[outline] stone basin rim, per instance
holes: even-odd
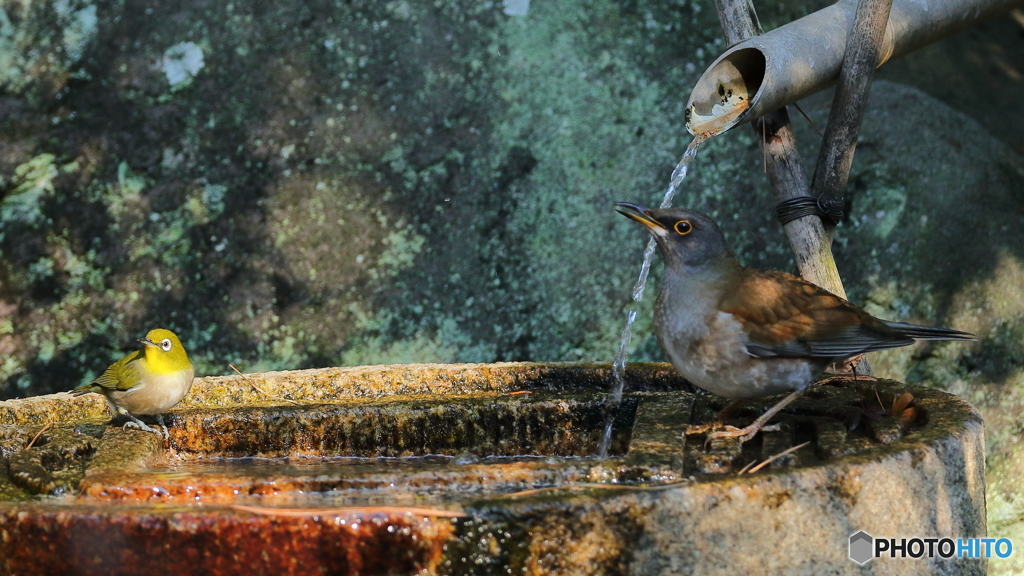
[[[977,409],[957,396],[929,388],[897,383],[910,392],[926,407],[934,409],[935,401],[944,404],[941,427],[916,431],[899,440],[814,465],[779,469],[768,468],[756,474],[699,475],[659,484],[637,486],[612,482],[570,483],[517,493],[471,498],[464,504],[450,502],[444,509],[462,510],[473,516],[473,510],[483,513],[502,507],[532,506],[538,502],[590,502],[596,497],[611,503],[619,497],[654,495],[668,491],[699,492],[706,496],[724,497],[732,490],[765,492],[812,485],[826,478],[857,477],[870,468],[908,461],[915,462],[925,458],[926,453],[947,443],[982,434],[983,421]],[[0,510],[16,507],[25,512],[50,513],[67,512],[71,508],[91,509],[102,515],[151,515],[162,516],[178,514],[248,515],[245,511],[220,502],[195,505],[175,503],[106,502],[77,498],[60,502],[47,499],[17,502],[0,502]],[[609,466],[620,466],[625,456],[607,458]],[[266,505],[288,510],[286,499]],[[950,408],[959,410],[953,417],[949,416]]]
[[[271,516],[235,508],[253,501],[163,502],[106,501],[85,494],[0,501],[0,574],[68,573],[73,568],[89,574],[110,574],[111,566],[131,566],[133,573],[192,574],[196,566],[181,550],[226,567],[225,575],[244,564],[254,573],[287,573],[297,554],[334,571],[355,557],[359,563],[381,558],[396,562],[395,549],[417,554],[416,566],[465,565],[451,574],[474,574],[477,559],[494,568],[535,566],[551,553],[582,558],[580,567],[601,561],[593,552],[631,559],[629,574],[663,573],[667,565],[691,566],[697,574],[740,562],[737,572],[785,572],[783,548],[799,548],[811,565],[850,568],[845,542],[858,528],[872,534],[917,534],[942,537],[976,537],[985,535],[983,422],[975,409],[957,397],[937,390],[880,380],[873,384],[886,402],[902,391],[911,391],[926,417],[921,425],[889,442],[819,464],[763,470],[753,475],[705,475],[648,487],[576,482],[525,493],[457,493],[457,498],[430,500],[419,506],[466,514],[466,518],[442,518],[399,512],[369,512],[326,503],[346,500],[267,499],[255,505],[271,511]],[[606,391],[611,366],[587,363],[506,363],[498,365],[400,365],[300,371],[251,375],[270,394],[321,403],[331,389],[315,382],[318,375],[345,390],[347,400],[387,401],[420,394],[498,398],[517,390]],[[607,468],[628,465],[634,448],[672,469],[671,450],[681,450],[678,434],[678,407],[694,395],[677,390],[685,385],[668,364],[630,365],[626,380],[656,393],[641,394],[629,449],[623,457],[604,461]],[[56,409],[63,422],[106,422],[109,418],[103,399],[57,395],[0,403],[0,441],[23,446],[42,424],[48,409]],[[171,411],[175,416],[208,408],[236,408],[246,397],[268,402],[238,376],[200,379],[187,403]],[[101,458],[101,451],[146,442],[156,454],[165,447],[154,434],[106,427],[90,464],[100,472],[117,468]],[[824,384],[811,403],[863,398],[862,382],[851,387]],[[953,572],[934,565],[932,573],[971,573],[970,565],[950,563]],[[79,439],[83,434],[77,425],[60,427],[58,433]],[[892,514],[893,502],[901,502],[915,514]],[[670,434],[658,428],[666,421],[674,426]],[[650,433],[638,441],[640,422]],[[138,459],[133,465],[145,470],[149,461]],[[751,525],[772,526],[772,530],[750,530]],[[749,556],[757,565],[741,565]],[[744,549],[741,557],[726,551]]]
[[[254,382],[270,395],[301,402],[328,400],[364,399],[423,394],[455,395],[531,391],[538,388],[538,383],[555,384],[556,389],[579,389],[602,390],[610,385],[611,364],[588,362],[505,362],[484,364],[463,363],[451,364],[432,363],[375,365],[319,368],[235,375],[197,377],[188,395],[171,412],[192,408],[211,408],[251,404],[261,406],[288,404],[256,392],[250,382]],[[110,416],[103,398],[95,393],[74,397],[67,392],[0,401],[0,426],[34,425],[51,418],[56,423]],[[655,383],[659,390],[688,385],[668,363],[633,363],[627,369],[627,385],[644,387]],[[331,386],[321,385],[325,378]],[[69,390],[78,384],[70,382]]]
[[[611,375],[611,365],[607,363],[575,362],[550,363],[532,362],[508,362],[489,364],[406,364],[298,370],[255,374],[198,378],[188,399],[170,412],[233,406],[247,397],[258,401],[257,408],[270,408],[288,405],[257,393],[246,379],[258,381],[261,388],[275,395],[286,393],[286,387],[325,377],[335,386],[370,380],[377,388],[357,388],[343,392],[338,399],[379,401],[434,389],[436,394],[499,396],[511,392],[540,390],[543,384],[556,382],[555,390],[578,389],[604,391]],[[928,426],[892,443],[845,455],[820,465],[831,466],[845,462],[866,461],[884,455],[898,454],[915,446],[932,442],[946,434],[960,435],[965,429],[982,424],[977,409],[955,396],[931,389],[895,383],[913,394],[930,413],[932,404],[939,403],[943,409],[937,412],[960,414],[940,430]],[[75,407],[65,419],[53,420],[60,424],[109,417],[104,401],[97,394],[74,398],[66,393],[0,402],[0,427],[11,427],[5,421],[20,412],[35,414],[38,408],[51,409],[55,404]],[[667,363],[635,363],[628,366],[626,379],[642,388],[653,380],[655,389],[672,388],[685,383]],[[753,475],[746,478],[729,475],[710,477],[698,476],[696,483],[731,481],[743,483],[756,482]],[[313,398],[292,394],[294,399],[318,403],[328,399],[318,394]],[[767,470],[768,474],[789,473],[793,470]],[[420,379],[420,387],[410,385],[409,380]],[[330,390],[329,386],[317,386],[316,391]],[[622,459],[618,457],[609,460],[609,466]]]

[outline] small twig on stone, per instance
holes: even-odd
[[[756,458],[747,464],[736,473],[739,475],[741,475],[745,473],[753,466],[757,463],[757,459]]]
[[[32,448],[35,443],[40,437],[43,433],[50,429],[53,425],[52,421],[48,422],[40,429],[26,446],[25,448],[26,450]]]
[[[262,394],[270,398],[290,403],[298,406],[301,403],[290,399],[277,396],[271,394],[262,389],[258,386],[253,381],[231,364],[228,366],[233,370],[247,382],[248,382],[253,389]]]
[[[746,470],[746,473],[755,473],[772,462],[784,456],[794,452],[812,443],[809,441],[790,448],[784,451],[774,455],[759,464],[748,470]],[[743,474],[746,467],[739,473]]]
[[[509,395],[528,395],[533,393],[532,391],[526,390],[522,390],[518,391],[514,391],[509,393]]]

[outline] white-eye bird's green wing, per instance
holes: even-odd
[[[122,391],[130,389],[140,383],[140,362],[145,359],[144,351],[140,350],[128,355],[111,365],[98,377],[91,382],[76,388],[76,392],[99,392],[103,390],[118,390]]]

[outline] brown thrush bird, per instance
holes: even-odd
[[[717,395],[736,400],[790,393],[747,428],[727,427],[707,438],[738,437],[742,443],[753,437],[774,415],[804,392],[810,383],[830,365],[863,353],[910,345],[917,340],[973,340],[972,334],[955,330],[877,319],[853,304],[809,282],[784,272],[760,270],[742,266],[731,253],[717,224],[704,214],[680,209],[650,209],[620,201],[615,210],[645,226],[653,236],[666,265],[655,307],[654,325],[660,345],[677,371],[692,384]]]

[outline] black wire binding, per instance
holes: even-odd
[[[776,207],[776,217],[783,226],[792,221],[805,216],[816,215],[823,219],[827,219],[836,225],[843,219],[843,202],[836,202],[821,198],[816,198],[808,196],[802,196],[789,199],[779,203]]]

